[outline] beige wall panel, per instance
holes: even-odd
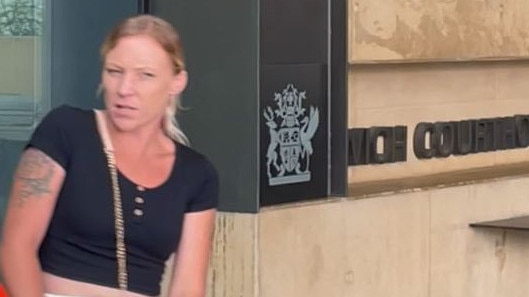
[[[431,192],[431,297],[496,297],[500,296],[519,297],[529,296],[529,284],[526,279],[529,257],[527,257],[527,247],[529,240],[526,232],[502,231],[490,229],[475,229],[468,226],[470,222],[484,221],[529,214],[529,205],[527,195],[529,188],[529,179],[525,178],[491,183],[449,188]]]
[[[490,102],[496,98],[496,72],[488,67],[456,64],[422,64],[420,65],[388,65],[366,66],[351,66],[349,73],[349,127],[355,126],[378,125],[378,120],[360,119],[365,110],[395,108],[417,108],[432,112],[440,106],[452,104]],[[418,114],[414,111],[410,111],[404,118],[400,115],[393,117],[391,113],[386,114],[390,117],[385,122],[392,124],[400,123],[404,120],[415,121],[419,119],[428,119],[429,115]],[[469,110],[461,110],[455,109],[446,115],[439,112],[436,116],[440,115],[445,118],[463,115],[467,113],[480,115],[484,112],[491,112],[486,108],[478,106]]]
[[[256,297],[257,288],[256,275],[257,271],[256,258],[256,215],[252,214],[226,213],[220,211],[217,215],[213,244],[213,248],[208,277],[208,284],[207,297]],[[162,296],[166,296],[170,281],[170,276],[173,262],[171,258],[167,263],[167,267],[162,284]]]
[[[257,287],[256,276],[257,266],[256,257],[257,229],[256,225],[257,219],[256,215],[252,214],[228,213],[219,213],[217,218],[212,257],[208,283],[208,297],[226,297],[243,296],[256,297]]]
[[[274,210],[265,210],[259,214],[260,288],[260,297],[319,297],[323,296],[342,297],[358,296],[381,297],[422,297],[427,296],[429,245],[428,239],[429,203],[427,192],[406,194],[397,197],[360,200],[353,202],[328,203]]]
[[[501,104],[502,102],[502,108],[509,108],[509,105],[504,101],[517,101],[526,105],[529,100],[529,63],[524,61],[525,62],[511,63],[501,63],[495,68],[496,80],[496,97]],[[511,109],[516,111],[519,106],[512,106]]]
[[[527,252],[529,237],[527,232],[503,231],[485,228],[471,228],[469,223],[529,214],[529,175],[517,178],[501,178],[481,183],[452,187],[427,189],[410,193],[394,194],[359,200],[338,199],[331,201],[278,208],[267,208],[259,214],[259,257],[260,297],[288,296],[293,297],[349,297],[354,296],[391,297],[529,297],[529,283],[526,279],[529,274],[529,258]]]
[[[529,114],[529,62],[483,62],[479,63],[416,64],[412,65],[373,65],[351,66],[349,74],[349,103],[348,128],[359,127],[404,125],[408,127],[408,161],[402,163],[361,166],[349,166],[349,183],[408,177],[502,164],[513,163],[529,160],[529,149],[522,149],[474,154],[443,159],[418,160],[413,153],[413,134],[415,126],[422,121],[428,122],[500,117],[518,114]]]
[[[40,69],[39,65],[35,65],[37,51],[38,49],[38,41],[32,37],[0,37],[0,94],[5,93],[18,94],[30,97],[34,97],[35,84],[38,83],[35,79],[35,70]]]
[[[529,55],[529,38],[526,34],[529,30],[529,3],[525,0],[498,0],[494,1],[472,0],[362,0],[349,0],[349,51],[348,58],[350,63],[358,63],[388,61],[458,60],[485,59],[525,58]]]

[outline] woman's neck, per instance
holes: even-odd
[[[161,125],[147,125],[133,131],[119,131],[112,121],[108,121],[109,132],[114,148],[117,152],[121,151],[121,152],[125,151],[129,154],[140,156],[145,156],[158,154],[167,152],[167,151],[172,149],[172,143],[162,130]]]

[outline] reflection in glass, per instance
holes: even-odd
[[[0,35],[5,36],[42,36],[42,12],[43,10],[42,1],[26,0],[0,0]]]
[[[28,138],[42,112],[43,102],[42,79],[42,38],[44,30],[44,9],[43,0],[0,0],[0,122],[0,139],[23,140]]]

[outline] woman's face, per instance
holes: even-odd
[[[165,111],[172,97],[182,92],[187,82],[187,75],[184,70],[175,75],[170,56],[156,40],[147,35],[135,35],[121,38],[107,54],[104,60],[102,76],[102,83],[106,107],[111,119],[120,131],[132,131],[150,124],[161,125]]]

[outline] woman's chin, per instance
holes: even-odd
[[[119,117],[112,117],[112,121],[116,129],[121,132],[130,132],[135,130],[138,126],[138,124],[136,120],[131,118]]]

